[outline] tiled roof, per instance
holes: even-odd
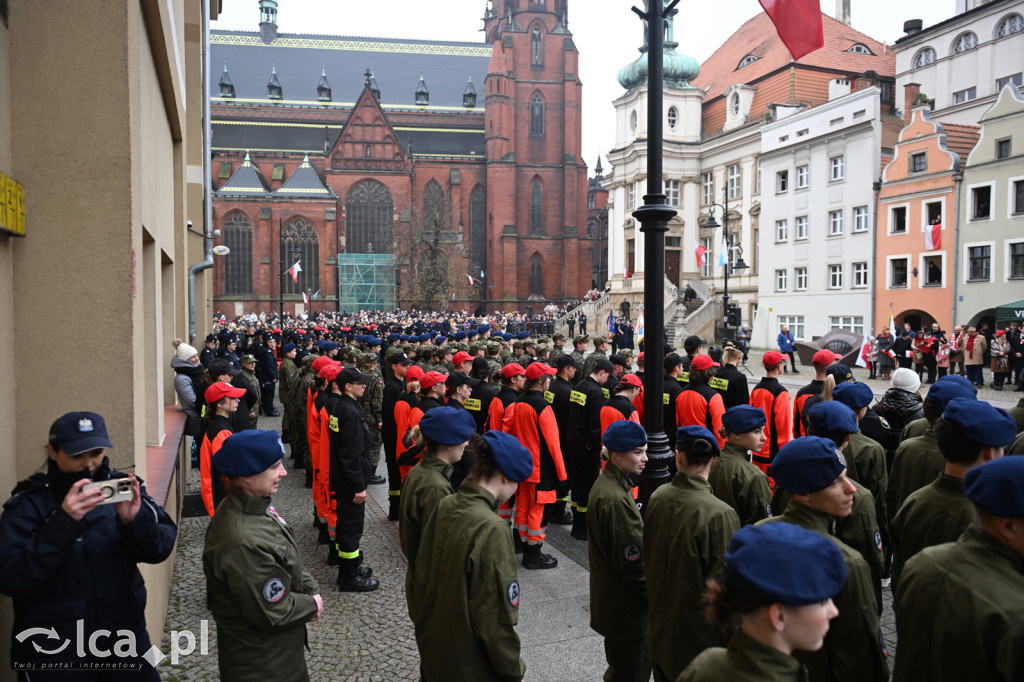
[[[691,83],[702,89],[707,88],[705,102],[722,95],[732,85],[738,83],[750,83],[794,62],[766,13],[760,12],[747,22],[723,43],[721,47],[701,65],[701,75]],[[798,64],[846,73],[852,75],[872,70],[884,77],[895,77],[895,55],[887,46],[822,13],[825,46],[801,58]],[[847,52],[849,48],[858,43],[867,47],[873,54],[869,55]],[[758,58],[742,68],[736,68],[747,54]]]
[[[980,128],[977,126],[964,124],[942,123],[942,127],[946,137],[946,148],[958,154],[960,159],[961,169],[966,163],[968,155],[977,143],[980,136]]]
[[[310,163],[307,155],[297,169],[292,174],[278,189],[273,192],[273,197],[329,198],[334,198],[334,194],[324,183],[322,179]]]

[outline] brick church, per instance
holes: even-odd
[[[491,0],[485,10],[483,43],[284,34],[277,31],[277,2],[260,0],[260,32],[213,31],[210,62],[224,68],[210,83],[214,225],[229,254],[215,256],[214,307],[226,314],[276,311],[283,299],[285,312],[379,308],[466,309],[472,312],[512,311],[577,297],[591,287],[592,240],[587,236],[587,169],[581,157],[581,90],[577,50],[567,25],[567,0]]]

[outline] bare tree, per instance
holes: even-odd
[[[403,287],[402,298],[422,309],[446,311],[452,293],[457,285],[449,252],[462,252],[462,233],[453,227],[450,198],[436,181],[432,180],[425,187],[422,207],[414,206],[408,228],[399,232],[396,241],[396,250],[400,262],[406,269],[407,286]]]

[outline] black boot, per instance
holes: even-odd
[[[341,561],[336,543],[330,540],[329,535],[328,536],[327,566],[340,566]],[[322,530],[326,531],[326,525]]]
[[[304,484],[307,489],[312,489],[313,483],[314,472],[311,466],[305,466],[305,477]]]
[[[568,503],[564,501],[558,501],[552,505],[549,515],[548,522],[558,525],[572,525],[574,520],[566,507]]]
[[[357,561],[356,576],[366,579],[371,577],[373,573],[373,569],[369,567],[363,566],[365,554],[360,550],[360,554],[356,561]]]
[[[527,569],[548,569],[558,567],[558,560],[547,554],[541,553],[541,545],[528,544],[525,549],[522,561],[522,566]]]
[[[367,592],[377,590],[380,582],[375,579],[362,577],[358,573],[358,558],[356,559],[341,559],[337,581],[339,591],[346,592]]]
[[[389,495],[389,503],[388,520],[393,521],[399,521],[400,496],[396,495]]]
[[[514,554],[522,554],[524,551],[525,544],[522,540],[517,530],[513,528],[514,550]]]
[[[584,541],[588,541],[588,536],[586,520],[586,512],[581,512],[577,510],[573,510],[573,524],[570,534],[573,538]]]
[[[318,534],[318,544],[326,544],[330,543],[330,535],[326,524],[320,524]]]

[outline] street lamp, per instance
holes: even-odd
[[[284,318],[284,299],[285,277],[286,271],[284,265],[285,261],[284,256],[284,251],[282,248],[281,253],[281,257],[279,261],[279,274],[280,278],[279,289],[279,321],[283,326]],[[301,255],[302,251],[297,246],[293,245],[288,253],[292,256],[292,266],[295,263],[297,255]]]
[[[736,248],[728,229],[728,210],[726,197],[725,204],[712,203],[709,207],[709,217],[704,226],[711,229],[716,229],[720,227],[714,216],[713,211],[716,207],[722,209],[723,215],[723,233],[726,252],[724,273],[723,304],[723,317],[722,342],[727,341],[729,322],[729,306],[728,283],[730,271],[738,271],[747,270],[749,266],[744,262],[741,252],[735,264],[731,263],[732,248]],[[739,326],[739,319],[734,322]]]

